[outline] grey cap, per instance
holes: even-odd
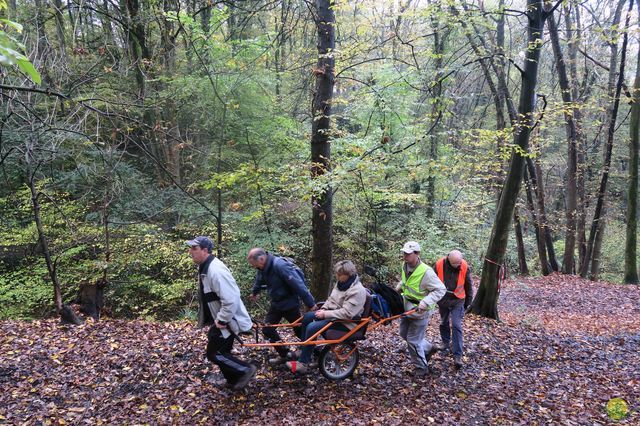
[[[206,249],[211,253],[214,247],[213,243],[208,237],[204,236],[197,236],[192,240],[186,241],[186,244],[191,247],[198,246],[199,246],[204,249]]]

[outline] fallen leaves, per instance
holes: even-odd
[[[500,305],[501,323],[473,316],[465,317],[465,367],[455,371],[452,357],[437,353],[430,363],[435,374],[423,379],[414,379],[404,341],[397,335],[397,325],[375,329],[360,346],[361,362],[353,378],[340,382],[329,382],[318,373],[300,377],[264,365],[246,391],[235,393],[215,383],[224,381],[218,369],[203,358],[207,333],[186,322],[166,323],[108,320],[76,327],[61,326],[54,320],[26,322],[10,321],[0,323],[0,423],[14,424],[147,424],[343,424],[347,425],[370,424],[610,424],[613,411],[625,411],[616,398],[623,399],[628,409],[618,424],[637,424],[640,395],[640,293],[637,287],[597,283],[556,275],[550,277],[507,281],[503,287]],[[260,362],[272,354],[267,350],[242,350],[242,356]],[[431,339],[439,340],[437,314],[427,331]]]

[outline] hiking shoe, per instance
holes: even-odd
[[[255,375],[257,371],[257,367],[252,364],[249,364],[249,370],[240,377],[236,383],[231,386],[231,389],[235,391],[243,389]]]
[[[449,351],[449,344],[447,343],[442,343],[438,345],[434,345],[437,347],[438,351],[445,352]]]
[[[454,365],[456,369],[458,369],[462,368],[463,365],[462,358],[461,356],[454,356]]]
[[[268,364],[274,366],[276,366],[281,365],[286,363],[287,359],[288,358],[284,357],[278,355],[278,356],[273,357],[268,359]]]
[[[427,367],[425,368],[416,368],[414,371],[414,375],[417,377],[424,377],[428,375],[429,373],[429,368]]]
[[[308,364],[297,361],[288,361],[287,363],[286,361],[286,366],[290,369],[292,373],[304,374],[305,373],[309,370],[309,368]]]
[[[427,361],[429,361],[433,355],[439,351],[439,347],[433,344],[430,350],[425,352],[425,357]]]

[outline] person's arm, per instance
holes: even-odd
[[[465,298],[464,307],[465,311],[471,304],[473,299],[473,282],[471,274],[471,268],[469,267],[468,266],[467,271],[465,278],[465,282],[464,286],[465,290]]]
[[[260,291],[262,290],[263,282],[262,275],[259,271],[256,275],[250,296],[249,295],[249,299],[253,302],[255,302],[258,300]]]
[[[361,286],[348,289],[343,305],[336,309],[324,310],[324,319],[332,320],[337,319],[350,320],[361,314],[366,300],[366,290]]]
[[[262,272],[258,271],[255,278],[251,293],[253,295],[258,295],[262,289],[264,281],[263,279]]]
[[[428,268],[421,282],[421,288],[427,291],[428,293],[420,302],[419,309],[425,310],[430,309],[446,294],[446,288],[433,269]]]
[[[405,267],[405,265],[403,262],[401,268],[401,273],[400,275],[396,275],[396,283],[395,288],[396,292],[401,293],[402,289],[402,271]]]
[[[282,262],[279,273],[285,284],[297,294],[303,302],[310,310],[312,308],[317,304],[306,285],[295,270],[295,266],[288,262]]]
[[[341,306],[337,303],[338,294],[337,283],[332,289],[330,295],[322,305],[321,309],[324,310],[330,310],[337,309]]]

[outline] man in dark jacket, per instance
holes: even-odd
[[[252,248],[249,252],[247,258],[249,264],[257,270],[257,274],[250,300],[256,301],[262,288],[266,288],[271,299],[271,303],[265,318],[265,324],[277,324],[284,318],[290,323],[294,322],[301,316],[300,305],[300,298],[311,311],[316,308],[315,301],[304,281],[303,276],[298,267],[289,260],[272,255],[261,248]],[[270,364],[275,365],[283,364],[287,361],[288,348],[284,346],[275,346],[278,356],[268,360]],[[264,327],[263,332],[265,337],[273,343],[281,340],[275,327]],[[295,327],[294,331],[297,337],[301,339],[301,327]]]
[[[473,294],[471,271],[461,252],[457,250],[453,250],[446,256],[437,261],[434,266],[434,270],[447,289],[447,293],[438,303],[441,318],[440,331],[442,342],[441,350],[447,351],[453,336],[453,348],[454,364],[456,368],[462,368],[463,343],[462,320],[466,309],[471,305]]]

